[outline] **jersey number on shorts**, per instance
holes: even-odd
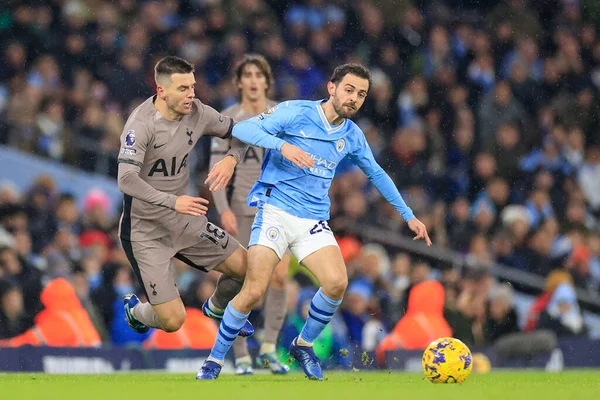
[[[206,232],[202,232],[200,236],[201,238],[208,239],[216,245],[220,245],[219,240],[224,239],[227,235],[225,231],[219,228],[212,223],[208,222],[206,226]]]
[[[320,221],[310,230],[310,234],[313,235],[317,233],[319,233],[323,231],[327,231],[331,232],[331,230],[328,226],[326,221]]]

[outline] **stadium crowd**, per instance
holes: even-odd
[[[585,334],[573,287],[600,290],[600,37],[595,25],[599,14],[591,2],[571,0],[438,1],[418,1],[308,0],[294,3],[272,0],[92,1],[80,0],[10,1],[0,16],[0,144],[115,177],[120,134],[132,106],[154,93],[152,65],[165,54],[179,55],[196,64],[196,96],[203,102],[221,110],[238,100],[231,79],[232,65],[247,52],[259,52],[270,61],[276,80],[270,96],[275,100],[323,98],[325,83],[334,66],[345,61],[359,61],[371,67],[373,78],[368,100],[356,119],[381,165],[388,171],[419,219],[427,225],[435,245],[461,252],[471,264],[485,267],[498,263],[547,277],[547,288],[536,300],[525,327],[518,325],[509,284],[497,284],[485,268],[462,276],[405,253],[391,254],[379,245],[365,243],[345,231],[348,220],[410,235],[399,215],[368,184],[362,172],[341,164],[332,189],[331,226],[339,237],[351,281],[341,311],[323,336],[323,354],[338,355],[340,349],[359,347],[368,351],[395,336],[404,348],[420,348],[419,337],[401,322],[416,312],[443,320],[440,326],[471,345],[489,345],[505,334],[544,327],[560,336]],[[128,331],[119,297],[137,285],[116,236],[117,216],[109,215],[109,198],[99,190],[88,193],[81,210],[70,193],[59,193],[51,177],[41,177],[26,194],[6,181],[0,189],[0,340],[18,336],[34,325],[37,314],[48,305],[39,300],[41,291],[53,278],[67,277],[103,342],[119,345],[148,339]],[[309,276],[295,266],[290,278],[288,318],[279,339],[286,342],[297,334],[315,289]],[[214,289],[215,275],[199,274],[180,265],[177,283],[189,307],[199,307]],[[439,306],[429,309],[410,297],[422,293],[414,287],[436,278],[443,284]],[[208,164],[208,140],[197,147],[196,182],[202,182]],[[198,183],[199,194],[210,196],[204,187]]]

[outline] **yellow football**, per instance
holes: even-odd
[[[455,338],[445,337],[436,340],[429,344],[423,353],[422,362],[422,366],[426,377],[433,383],[461,383],[465,381],[472,371],[472,355],[470,349],[461,341]]]

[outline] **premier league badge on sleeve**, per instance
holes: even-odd
[[[125,140],[125,146],[128,147],[132,147],[134,146],[136,141],[135,130],[129,130],[127,133]]]

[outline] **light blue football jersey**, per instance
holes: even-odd
[[[329,220],[330,201],[328,192],[335,174],[336,166],[346,157],[362,169],[369,179],[389,202],[399,211],[407,222],[414,217],[412,211],[405,203],[393,182],[377,163],[362,131],[352,120],[346,118],[339,126],[333,126],[328,122],[321,105],[326,100],[316,101],[308,101],[297,100],[284,102],[250,119],[236,124],[232,135],[246,143],[267,148],[263,163],[261,176],[250,192],[247,203],[251,206],[259,206],[263,204],[270,204],[298,217],[319,220]],[[314,167],[301,169],[283,157],[279,151],[285,142],[296,146],[307,152],[314,161]]]

